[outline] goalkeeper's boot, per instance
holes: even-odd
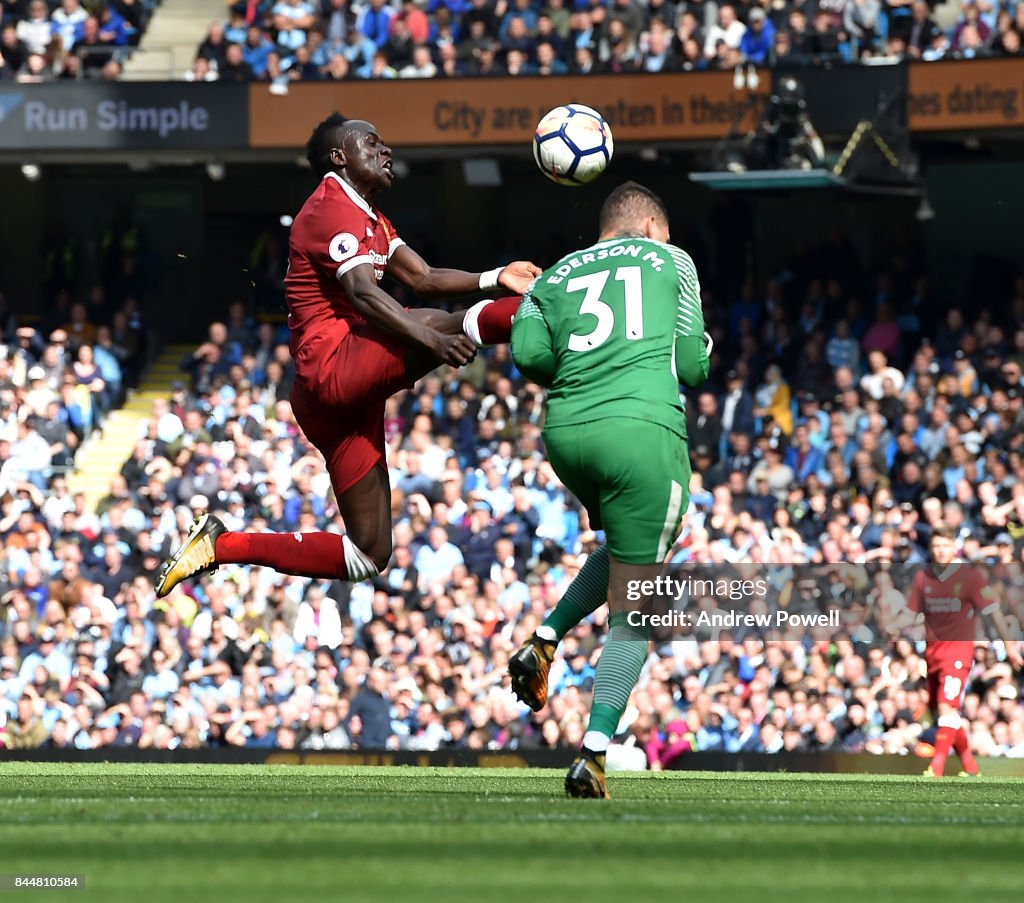
[[[509,660],[509,671],[513,691],[519,700],[526,704],[534,711],[538,711],[545,706],[548,696],[547,678],[557,647],[557,642],[545,640],[534,634]]]
[[[579,798],[599,798],[606,799],[610,797],[607,789],[605,771],[606,754],[592,752],[584,747],[571,765],[565,779],[565,789],[567,796]]]
[[[197,517],[190,528],[185,542],[167,561],[162,569],[156,585],[156,597],[163,597],[170,593],[179,583],[202,572],[214,570],[217,566],[215,549],[217,538],[226,531],[224,524],[215,516],[206,514]]]

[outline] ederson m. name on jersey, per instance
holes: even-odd
[[[547,284],[558,285],[576,269],[616,257],[625,256],[640,258],[659,272],[665,261],[656,250],[647,249],[637,241],[626,243],[622,240],[614,240],[596,245],[593,250],[577,252],[568,256],[555,265],[553,274],[542,278]],[[650,240],[646,240],[645,244],[651,244]]]
[[[698,279],[691,258],[679,248],[650,239],[626,237],[607,240],[568,255],[539,276],[523,298],[513,332],[513,355],[523,375],[549,387],[546,427],[583,423],[607,417],[629,417],[662,424],[686,439],[685,415],[679,394],[679,383],[696,387],[708,377],[709,365]]]

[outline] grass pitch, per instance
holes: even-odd
[[[611,776],[611,802],[565,800],[560,771],[262,766],[0,764],[0,873],[82,873],[87,886],[81,891],[11,891],[0,899],[176,901],[376,901],[540,903],[667,900],[906,901],[1019,899],[1024,875],[1024,781],[1010,779],[934,780],[901,777],[683,773]]]

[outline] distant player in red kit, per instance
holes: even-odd
[[[941,526],[931,533],[931,564],[916,573],[909,595],[908,608],[925,624],[927,680],[930,706],[937,719],[937,730],[934,755],[926,775],[943,777],[947,757],[951,746],[960,757],[965,774],[976,775],[978,770],[960,714],[967,681],[972,665],[980,615],[989,618],[1006,647],[1007,660],[1015,670],[1021,666],[1021,655],[1010,637],[1010,632],[993,591],[981,570],[965,563],[955,561],[956,546],[953,531]]]
[[[296,419],[308,438],[323,453],[347,532],[344,536],[326,532],[280,534],[230,532],[209,513],[198,518],[183,546],[166,563],[157,584],[157,596],[164,596],[183,580],[222,564],[237,563],[269,566],[281,572],[320,579],[365,580],[385,570],[392,552],[390,487],[385,465],[384,406],[386,399],[443,363],[459,367],[473,360],[478,346],[507,342],[519,297],[479,302],[463,314],[431,309],[406,310],[377,285],[385,272],[420,296],[445,298],[499,291],[521,295],[541,270],[529,262],[517,262],[484,274],[431,267],[401,240],[387,218],[371,204],[374,197],[393,183],[392,152],[372,124],[334,114],[316,127],[308,143],[308,160],[321,181],[292,224],[286,285],[292,353],[297,373],[291,399]]]

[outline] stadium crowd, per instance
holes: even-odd
[[[370,0],[366,3],[343,0],[256,2],[242,0],[231,7],[228,21],[211,24],[187,79],[264,81],[281,88],[293,80],[327,80],[688,71],[785,62],[822,64],[1020,55],[1024,23],[1024,5],[1010,0],[966,0],[960,9],[948,3],[939,10],[925,0],[742,0],[730,3],[707,0],[483,0]]]
[[[24,83],[36,83],[54,80],[75,80],[83,78],[113,80],[120,77],[125,56],[137,45],[157,4],[155,0],[97,0],[84,3],[80,0],[0,0],[0,81],[13,80]]]
[[[93,419],[117,398],[116,364],[130,372],[140,346],[133,312],[75,303],[53,332],[25,326],[0,303],[0,474],[3,593],[0,597],[0,747],[234,747],[322,749],[557,748],[579,745],[604,631],[604,609],[565,638],[551,673],[551,701],[536,716],[515,702],[505,672],[510,653],[533,631],[600,540],[543,455],[543,391],[519,377],[505,346],[491,349],[462,371],[440,370],[388,405],[386,421],[396,547],[392,569],[370,584],[319,583],[257,568],[224,567],[156,601],[153,578],[198,511],[215,510],[235,530],[343,530],[321,458],[305,442],[287,402],[292,369],[285,327],[252,319],[239,301],[181,364],[182,378],[140,423],[136,446],[94,511],[68,490],[62,471]],[[716,342],[710,383],[687,399],[693,477],[689,520],[674,550],[676,561],[924,561],[930,529],[940,520],[954,527],[964,556],[1020,563],[1024,545],[1024,279],[988,305],[944,308],[909,267],[870,275],[859,270],[854,249],[838,233],[762,286],[746,285],[721,302],[706,290],[706,322]],[[692,750],[922,752],[930,725],[919,645],[860,633],[792,643],[722,632],[713,643],[690,639],[654,644],[619,737],[657,770]],[[976,754],[1024,756],[1024,715],[1017,682],[996,644],[978,645],[965,708]],[[1024,618],[1019,579],[1004,602],[1018,625]]]
[[[741,64],[772,65],[780,61],[820,63],[1020,56],[1024,22],[1024,4],[1011,0],[965,0],[961,7],[918,0],[740,0],[731,3],[696,0],[403,0],[241,0],[229,6],[227,20],[210,25],[187,80],[265,81],[281,87],[293,80],[379,79],[609,72],[662,72],[733,68]],[[31,82],[84,77],[112,79],[119,77],[124,53],[136,45],[155,6],[154,0],[59,0],[1,0],[0,78]]]
[[[98,284],[90,290],[88,301],[74,300],[68,291],[59,292],[46,322],[34,326],[20,323],[4,295],[0,292],[0,471],[5,475],[3,485],[8,492],[14,484],[34,493],[48,491],[54,474],[70,470],[80,442],[101,425],[104,415],[122,402],[128,386],[133,385],[144,362],[146,339],[137,300],[130,298],[114,311],[103,288]],[[1,534],[10,529],[5,520]]]

